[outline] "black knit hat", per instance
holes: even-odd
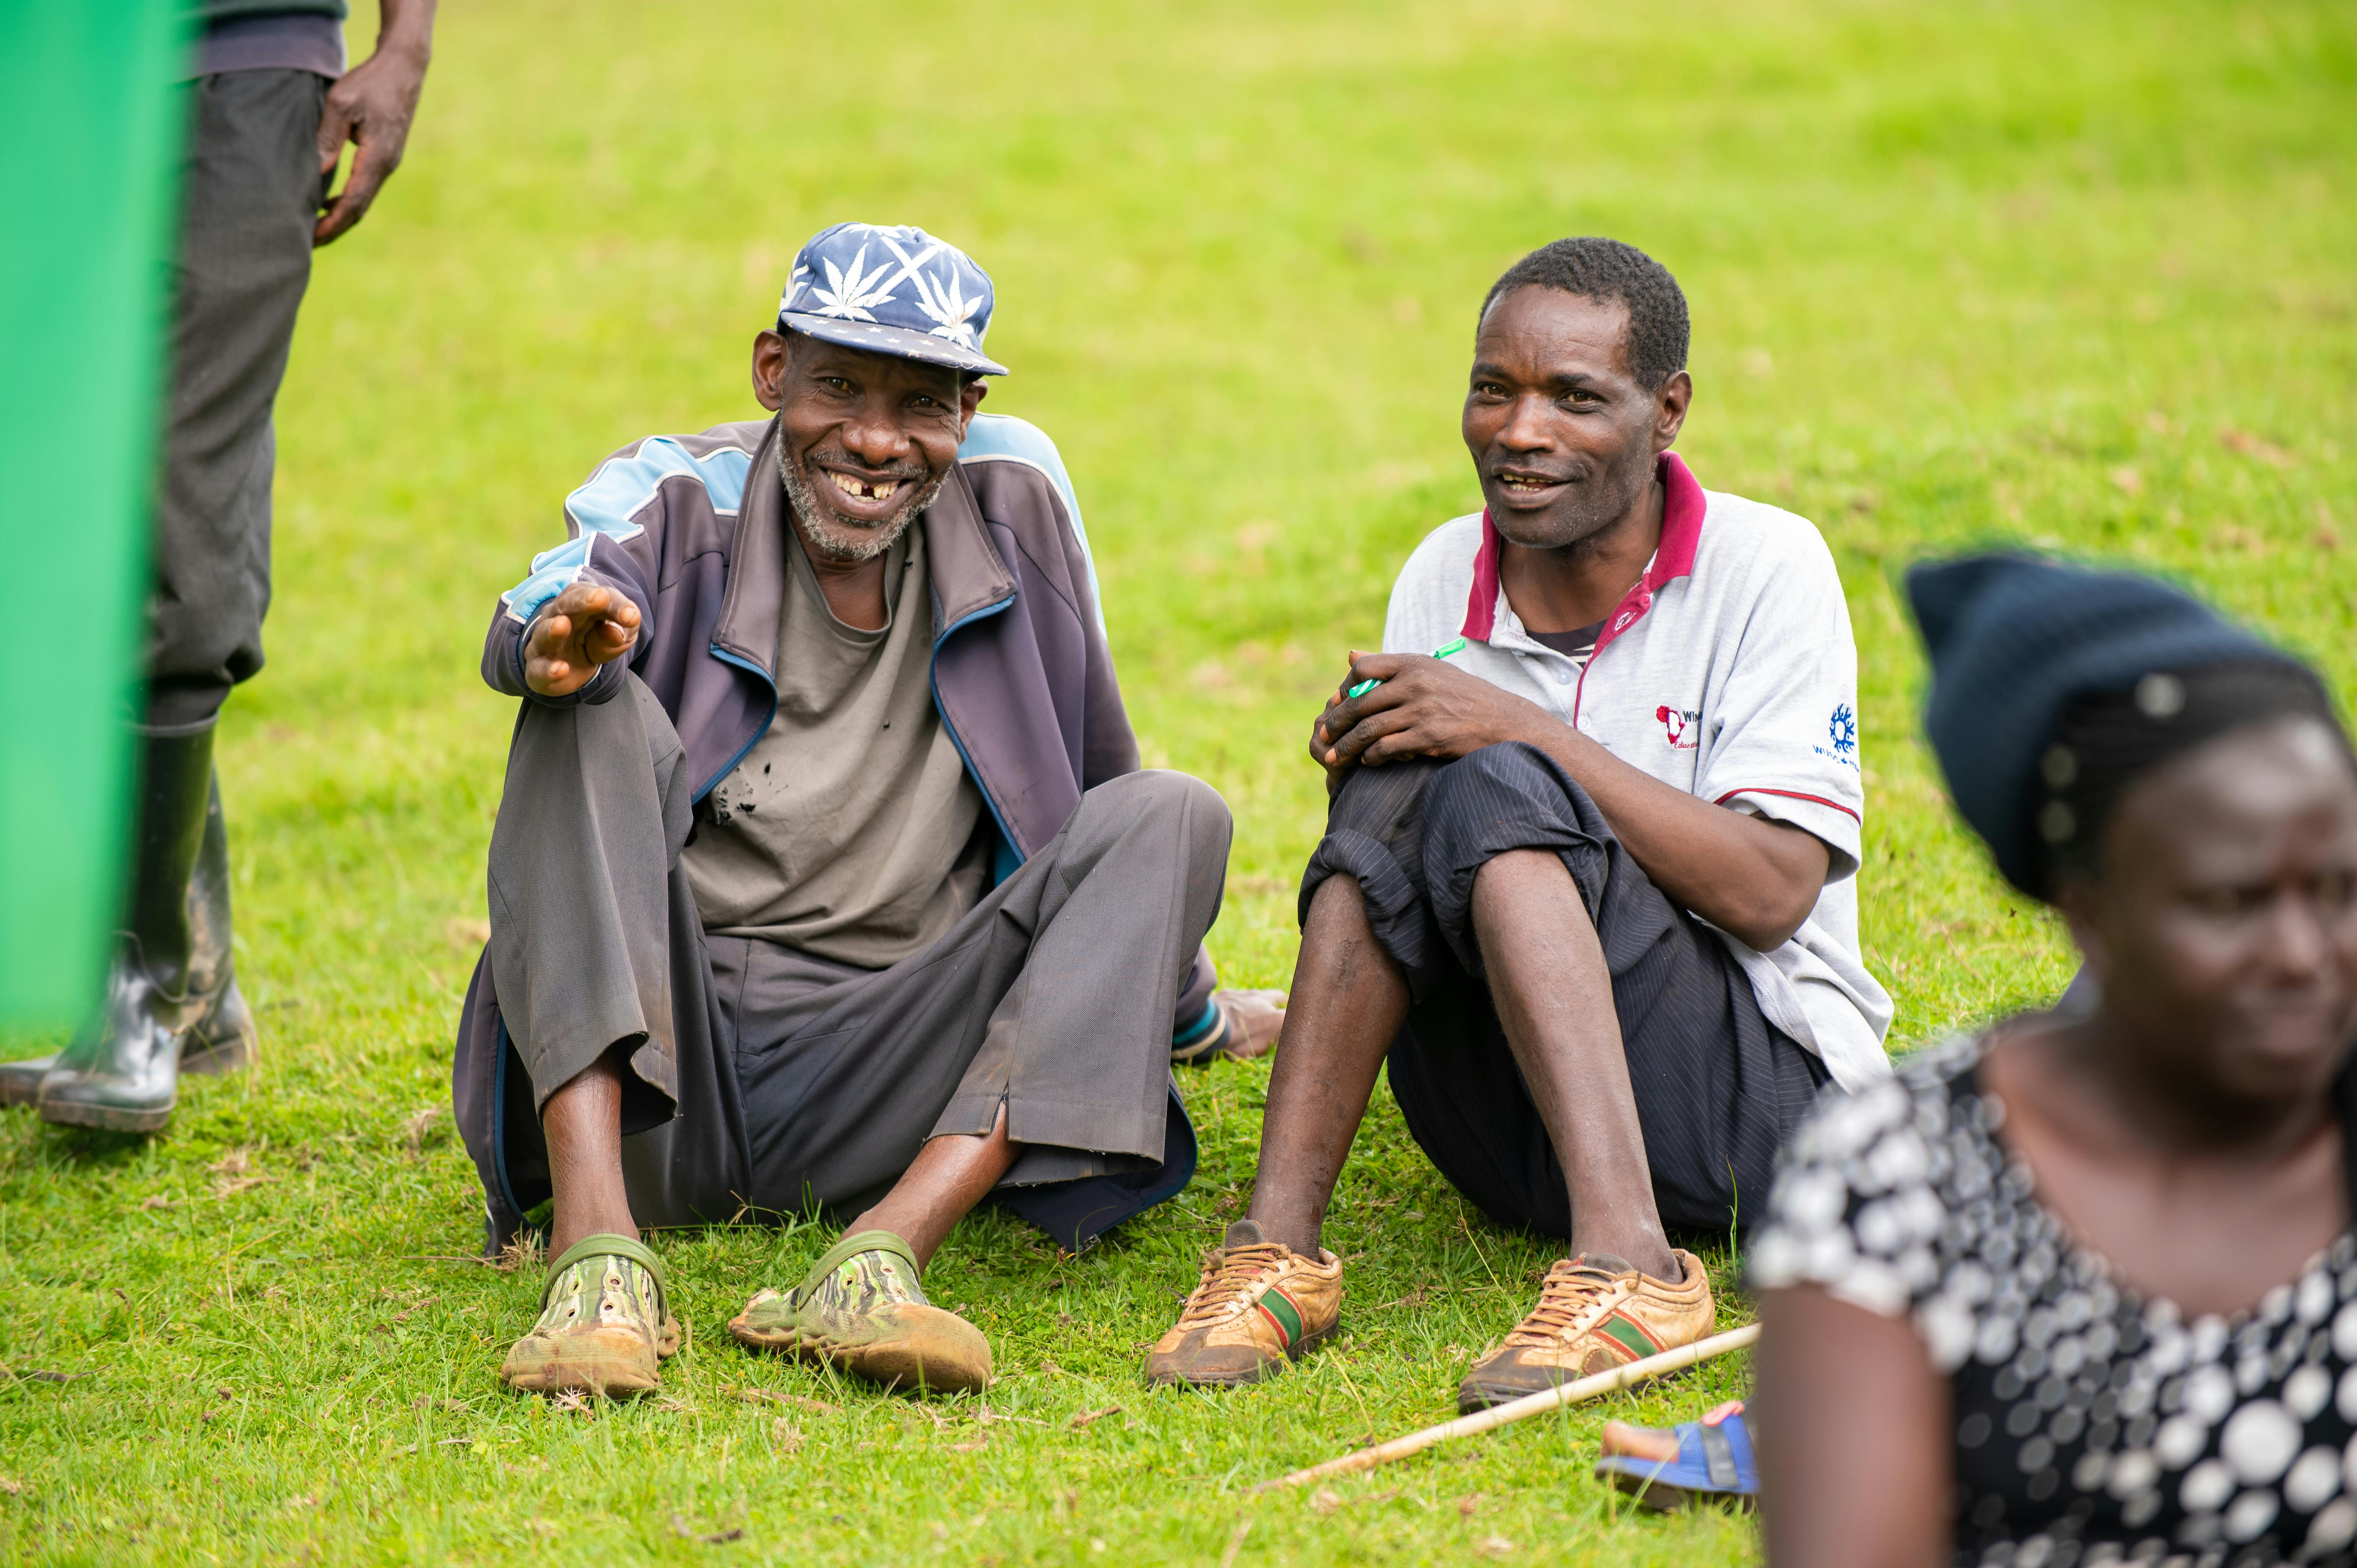
[[[1985,841],[2005,878],[2032,897],[2047,897],[2050,861],[2038,827],[2042,763],[2067,713],[2084,699],[2132,692],[2148,676],[2232,665],[2285,668],[2327,717],[2319,683],[2305,666],[2268,642],[2226,621],[2200,601],[2149,576],[2075,567],[2022,553],[1993,553],[1916,565],[1904,581],[1932,670],[1924,727],[1962,817]]]

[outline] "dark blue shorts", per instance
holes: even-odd
[[[1763,1214],[1777,1151],[1828,1078],[1817,1058],[1764,1018],[1749,983],[1722,940],[1664,896],[1629,855],[1583,789],[1539,749],[1516,743],[1488,747],[1449,764],[1419,758],[1357,771],[1330,803],[1328,832],[1308,864],[1298,902],[1305,921],[1315,888],[1337,873],[1358,880],[1377,940],[1404,972],[1412,997],[1408,1017],[1388,1055],[1389,1081],[1411,1133],[1452,1185],[1498,1222],[1567,1238],[1571,1219],[1561,1165],[1510,1050],[1483,975],[1469,909],[1474,875],[1490,858],[1514,849],[1553,849],[1570,871],[1596,929],[1609,973],[1659,1212],[1669,1227],[1722,1233]]]

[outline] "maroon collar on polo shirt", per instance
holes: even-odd
[[[1665,451],[1658,460],[1658,473],[1666,492],[1661,537],[1648,568],[1603,623],[1593,650],[1597,653],[1649,610],[1655,592],[1671,581],[1691,574],[1707,507],[1706,493],[1676,454]],[[1501,539],[1486,508],[1481,518],[1481,542],[1477,554],[1461,636],[1485,643],[1492,638],[1501,587],[1500,564]]]

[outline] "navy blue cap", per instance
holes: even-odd
[[[1961,815],[1987,844],[1998,869],[2015,886],[2042,898],[2046,879],[2036,821],[2043,757],[2067,712],[2082,699],[2133,691],[2148,675],[2233,664],[2278,664],[2306,670],[2291,655],[2222,618],[2198,599],[2149,575],[2075,566],[2024,553],[2003,553],[1919,564],[1906,573],[1905,586],[1932,667],[1923,725]]]
[[[799,252],[777,317],[778,330],[798,332],[832,343],[988,375],[1006,375],[1006,369],[980,352],[995,306],[990,277],[966,253],[917,228],[846,222],[829,227],[812,238]]]

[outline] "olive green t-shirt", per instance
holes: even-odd
[[[870,968],[884,968],[929,947],[980,899],[986,870],[987,837],[976,832],[983,802],[937,713],[931,692],[930,596],[921,528],[911,527],[886,555],[887,625],[873,632],[845,625],[830,610],[798,537],[790,534],[776,663],[779,708],[770,727],[709,796],[710,811],[683,855],[703,924],[711,933],[764,938],[827,959]]]

